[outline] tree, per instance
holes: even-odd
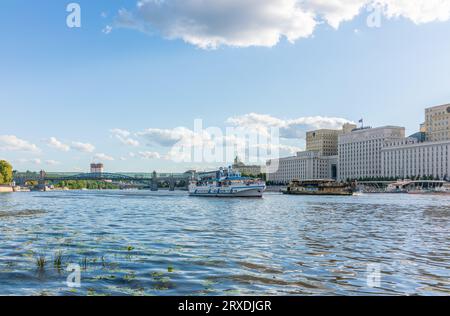
[[[11,164],[4,160],[0,160],[0,184],[10,184],[13,180],[13,169],[11,165]]]

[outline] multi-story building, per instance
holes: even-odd
[[[100,163],[92,163],[90,166],[90,172],[93,173],[103,173],[104,169],[104,165]]]
[[[306,151],[314,151],[318,152],[321,156],[333,156],[337,155],[337,151],[338,137],[341,132],[340,130],[324,129],[312,131],[306,133]]]
[[[319,179],[335,179],[337,175],[337,156],[322,156],[316,151],[306,151],[302,152],[298,152],[296,156],[277,159],[267,161],[267,166],[268,170],[272,169],[274,165],[278,164],[278,168],[273,172],[267,173],[267,181],[283,184],[287,183],[294,179],[302,180]]]
[[[383,176],[390,178],[397,178],[410,179],[420,177],[432,177],[435,179],[443,179],[448,180],[450,175],[450,140],[433,142],[420,142],[415,138],[408,137],[404,139],[392,141],[387,141],[381,151]]]
[[[240,172],[242,174],[250,176],[257,176],[261,174],[262,170],[261,166],[257,165],[247,165],[240,161],[241,160],[237,157],[236,157],[232,166],[233,170],[236,171]]]
[[[336,156],[338,153],[338,139],[339,135],[347,133],[356,128],[357,126],[353,124],[348,123],[344,125],[342,130],[325,129],[321,129],[312,131],[306,133],[306,151],[314,151],[318,152],[322,156]]]
[[[429,141],[443,141],[450,140],[450,104],[446,104],[425,109],[425,122],[422,126],[426,134],[426,139]]]
[[[364,128],[356,129],[350,132],[339,136],[338,145],[338,179],[342,181],[349,179],[374,178],[382,177],[384,173],[382,167],[381,151],[386,141],[405,139],[405,131],[404,127],[390,126],[374,128]]]

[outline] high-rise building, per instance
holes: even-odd
[[[330,156],[337,155],[337,151],[338,137],[341,132],[340,130],[324,129],[312,131],[306,133],[306,151],[314,151],[318,152],[321,156]]]
[[[322,156],[336,156],[338,153],[338,137],[342,134],[351,132],[351,130],[356,129],[357,126],[353,124],[348,123],[344,125],[342,130],[325,129],[321,129],[313,131],[306,132],[306,151],[314,151],[318,152]]]
[[[386,126],[375,128],[362,128],[353,130],[349,133],[340,135],[338,142],[338,179],[342,181],[349,179],[374,178],[378,178],[383,176],[381,151],[386,141],[405,139],[405,128],[394,126]]]
[[[91,163],[90,168],[90,172],[93,173],[103,173],[104,169],[104,165],[101,163]]]
[[[426,139],[429,141],[443,141],[450,140],[450,104],[443,105],[432,107],[425,109],[425,122],[422,126],[426,134]]]

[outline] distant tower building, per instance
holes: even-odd
[[[258,176],[262,171],[262,169],[260,165],[247,165],[242,162],[239,158],[240,157],[236,157],[232,166],[232,169],[241,173],[250,176]]]
[[[425,123],[421,127],[426,134],[426,139],[429,141],[445,141],[450,140],[450,104],[446,104],[444,105],[436,106],[425,109]]]
[[[90,172],[93,173],[103,173],[104,171],[104,165],[101,163],[91,163],[90,168]]]
[[[306,151],[313,151],[318,152],[320,156],[336,156],[338,153],[338,139],[339,135],[350,133],[352,130],[358,127],[354,124],[347,123],[343,125],[342,130],[322,129],[306,132]]]

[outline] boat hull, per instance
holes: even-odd
[[[317,192],[311,191],[313,192],[301,191],[284,191],[281,193],[288,195],[304,195],[323,196],[351,196],[355,194],[352,192]]]

